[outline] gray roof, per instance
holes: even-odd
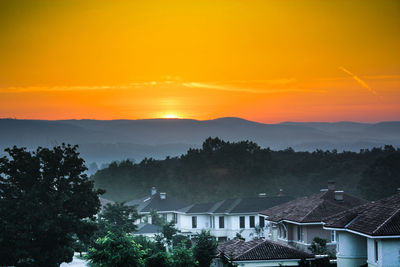
[[[161,232],[162,228],[161,226],[151,224],[143,223],[145,224],[140,224],[138,227],[138,232],[137,230],[134,234],[138,235],[143,234],[156,234]]]
[[[217,202],[209,203],[201,203],[192,205],[185,210],[185,212],[191,214],[203,213],[226,214],[224,213],[231,214],[254,213],[258,213],[263,210],[287,202],[293,198],[286,196],[275,196],[269,197],[265,196],[263,197],[254,197],[240,198],[228,199]]]
[[[322,222],[324,218],[328,217],[349,209],[366,203],[365,200],[343,193],[343,200],[341,201],[335,200],[335,192],[332,190],[328,190],[311,196],[299,198],[283,204],[265,210],[259,213],[268,216],[268,221],[278,222],[284,220],[288,220],[300,223]]]
[[[400,235],[400,192],[390,197],[378,201],[370,202],[327,218],[324,227],[339,228],[346,229],[373,236],[385,236]]]
[[[132,206],[133,205],[137,206],[138,213],[139,212],[150,212],[150,210],[154,210],[159,212],[168,211],[178,211],[183,208],[187,206],[187,204],[181,201],[167,195],[165,199],[161,199],[159,193],[156,194],[152,196],[149,196],[127,202],[126,205]]]
[[[279,244],[270,240],[259,239],[246,242],[242,240],[231,240],[223,243],[219,245],[217,249],[218,253],[217,256],[226,258],[233,261],[270,260],[300,259],[307,258],[307,259],[315,257],[313,255],[296,249],[287,245]]]

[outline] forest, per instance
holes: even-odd
[[[135,163],[129,160],[111,163],[107,168],[99,170],[91,177],[95,182],[95,187],[107,190],[103,197],[116,201],[127,201],[148,195],[151,187],[155,186],[159,191],[166,192],[168,196],[183,200],[189,203],[215,201],[227,198],[255,196],[259,193],[265,193],[270,196],[275,195],[282,189],[284,194],[296,197],[314,194],[327,187],[327,181],[332,180],[336,181],[336,188],[357,196],[370,200],[378,199],[395,193],[400,186],[400,149],[389,145],[371,149],[363,149],[358,152],[327,150],[316,150],[312,152],[298,152],[290,148],[284,150],[274,151],[268,148],[262,148],[254,142],[247,141],[233,142],[227,142],[218,138],[207,138],[199,149],[190,149],[184,154],[178,157],[167,157],[163,160],[157,160],[150,158],[146,158],[139,163]]]

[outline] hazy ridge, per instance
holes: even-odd
[[[39,146],[54,146],[63,142],[79,145],[83,157],[89,162],[101,163],[129,158],[139,161],[145,157],[162,158],[169,156],[176,156],[186,152],[188,148],[199,147],[207,137],[219,137],[227,141],[251,140],[263,147],[269,147],[275,150],[291,147],[298,151],[312,151],[316,149],[331,150],[331,149],[357,151],[361,149],[382,146],[387,144],[398,147],[400,143],[400,121],[373,123],[341,122],[330,123],[322,122],[287,122],[276,124],[264,124],[237,118],[218,118],[220,119],[202,121],[186,119],[108,120],[59,120],[55,121],[35,120],[0,119],[0,150],[14,145],[32,148]]]

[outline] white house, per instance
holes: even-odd
[[[163,217],[166,221],[170,221],[174,220],[177,225],[178,229],[181,222],[179,215],[182,214],[181,209],[189,205],[168,195],[164,192],[158,193],[154,186],[151,190],[151,195],[130,201],[124,204],[131,206],[136,206],[138,213],[143,216],[136,223],[147,223],[152,224],[151,220],[150,211],[153,210]]]
[[[324,229],[334,231],[336,231],[337,247],[337,267],[367,266],[374,267],[396,267],[400,266],[400,192],[395,195],[378,201],[368,203],[358,207],[340,213],[330,218],[325,222]]]
[[[264,232],[266,228],[265,220],[257,214],[262,210],[288,201],[292,198],[285,196],[275,196],[269,197],[261,193],[258,197],[236,198],[228,199],[213,203],[204,203],[192,205],[181,210],[183,213],[179,216],[181,219],[180,224],[177,225],[179,230],[186,232],[199,233],[202,229],[209,230],[211,235],[217,237],[218,241],[223,241],[235,238],[238,233],[247,241],[256,237],[264,237]]]
[[[151,195],[149,196],[127,202],[126,205],[136,205],[139,214],[143,216],[138,223],[151,223],[150,211],[154,210],[168,221],[174,220],[177,228],[181,233],[189,236],[196,235],[203,229],[207,230],[220,241],[223,241],[234,238],[238,233],[247,240],[257,237],[263,237],[264,231],[267,226],[264,219],[258,215],[260,211],[291,200],[291,198],[286,196],[273,196],[269,197],[260,193],[258,197],[238,198],[233,198],[211,203],[201,203],[188,205],[169,196],[165,193],[157,193],[156,189],[152,188]]]

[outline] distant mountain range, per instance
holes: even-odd
[[[319,149],[330,149],[357,151],[364,148],[369,148],[386,145],[400,146],[400,121],[374,123],[338,122],[334,123],[316,122],[287,122],[276,124],[264,124],[237,118],[228,118],[202,121],[185,119],[112,120],[108,121],[96,120],[59,120],[55,121],[35,120],[0,119],[0,150],[14,145],[32,148],[39,146],[52,146],[64,143],[79,144],[81,153],[87,162],[93,162],[102,163],[129,158],[137,162],[145,157],[162,158],[179,155],[191,148],[199,147],[207,137],[217,137],[229,141],[251,140],[263,147],[269,147],[274,150],[283,149],[291,147],[295,150],[308,151]]]

